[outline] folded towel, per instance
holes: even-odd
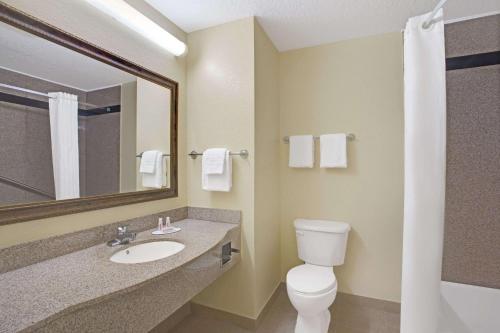
[[[320,151],[321,155],[320,162],[320,168],[347,168],[347,154],[346,150],[347,146],[346,134],[327,134],[320,136]]]
[[[150,188],[162,188],[166,181],[166,169],[163,162],[163,155],[160,151],[156,156],[154,166],[154,173],[141,172],[142,178],[142,186]]]
[[[299,136],[289,136],[289,167],[302,168],[312,168],[314,165],[314,137],[311,135],[303,135]]]
[[[213,149],[208,149],[204,151],[202,158],[202,169],[205,174],[223,174],[226,154],[228,150],[225,148],[211,148]]]
[[[155,150],[150,150],[142,153],[141,159],[140,162],[140,168],[139,172],[142,173],[150,173],[148,174],[154,173],[156,164],[157,156],[159,154],[163,154],[159,151]]]
[[[230,192],[232,185],[232,158],[228,150],[226,150],[224,162],[224,168],[222,174],[208,174],[204,172],[202,167],[202,186],[203,190],[210,191],[215,191]]]

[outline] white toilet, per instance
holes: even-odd
[[[350,230],[350,225],[344,222],[298,219],[294,221],[299,257],[306,263],[295,267],[288,272],[286,277],[287,291],[290,301],[298,312],[295,333],[327,333],[330,321],[329,306],[333,303],[337,292],[337,281],[333,271],[333,266],[338,266],[344,263],[348,234]]]

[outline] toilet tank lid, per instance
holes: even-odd
[[[298,230],[312,231],[332,233],[347,233],[350,229],[350,225],[344,222],[324,220],[300,219],[296,219],[294,222],[295,228]]]

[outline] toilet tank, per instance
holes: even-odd
[[[344,222],[320,220],[296,219],[294,222],[296,233],[298,252],[300,259],[309,264],[332,267],[344,264],[348,235],[350,229],[350,225]]]

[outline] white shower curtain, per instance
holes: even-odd
[[[51,136],[52,156],[54,177],[56,200],[76,198],[80,197],[79,180],[79,160],[78,137],[78,103],[77,96],[60,92],[55,93],[49,93],[49,107]]]
[[[433,333],[437,331],[440,312],[440,289],[444,219],[446,132],[446,101],[445,68],[444,27],[441,9],[434,20],[435,24],[424,30],[421,26],[430,14],[410,18],[406,26],[404,36],[405,151],[404,223],[401,322],[401,333]]]

